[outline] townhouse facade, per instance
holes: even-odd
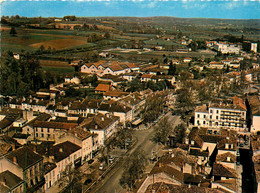
[[[244,106],[230,104],[226,105],[222,104],[218,105],[217,104],[213,104],[209,106],[204,105],[197,107],[195,111],[195,120],[194,124],[195,126],[206,127],[223,127],[233,129],[239,131],[247,131],[246,118],[246,107]]]
[[[39,193],[44,192],[44,187],[45,181],[43,171],[43,157],[41,156],[35,151],[29,147],[21,147],[10,152],[6,155],[5,156],[0,158],[0,173],[7,171],[7,170],[17,176],[24,181],[23,191],[30,192],[35,192]]]

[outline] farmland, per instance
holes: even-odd
[[[12,25],[1,25],[1,51],[25,52],[27,51],[37,56],[40,60],[41,65],[45,70],[59,72],[70,72],[74,69],[69,66],[69,62],[73,60],[83,59],[85,61],[94,61],[99,59],[99,52],[108,52],[118,59],[140,62],[150,62],[156,58],[162,60],[163,57],[174,58],[180,58],[189,57],[198,58],[202,56],[206,58],[212,58],[217,54],[213,52],[204,52],[200,50],[190,52],[178,52],[178,49],[186,49],[189,47],[181,43],[183,39],[195,41],[202,41],[222,38],[226,35],[231,34],[238,38],[242,36],[247,40],[257,41],[260,37],[259,28],[260,24],[259,20],[250,20],[246,21],[242,20],[196,19],[191,19],[167,17],[161,17],[139,18],[135,17],[89,18],[82,17],[74,21],[67,21],[55,22],[53,18],[40,18],[40,20],[34,18],[19,19],[23,24],[15,27],[16,33],[14,36],[9,33]],[[155,50],[156,46],[161,46],[163,50]],[[15,24],[20,23],[18,18]]]
[[[44,46],[44,48],[47,48],[56,49],[56,50],[69,48],[74,46],[83,45],[87,43],[87,42],[83,40],[67,39],[54,39],[56,40],[52,40],[36,43],[28,45],[34,48],[41,48],[39,47]]]

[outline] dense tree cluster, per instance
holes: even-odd
[[[135,181],[141,178],[145,168],[145,165],[147,160],[145,155],[143,151],[137,150],[139,151],[134,152],[127,160],[125,164],[125,169],[123,174],[121,178],[120,179],[120,183],[123,187],[127,187],[131,189],[134,188]]]
[[[152,95],[147,97],[146,100],[144,108],[142,112],[142,118],[143,118],[145,122],[150,122],[154,121],[160,116],[164,109],[165,103],[166,105],[167,97],[167,93],[166,91],[162,91],[164,92],[155,93]]]
[[[127,91],[133,92],[138,91],[144,90],[146,89],[150,89],[154,91],[161,91],[165,89],[169,88],[169,89],[174,87],[170,82],[166,80],[155,82],[151,81],[145,82],[141,82],[139,78],[135,78],[135,79],[130,82],[129,82]]]
[[[2,94],[10,95],[14,95],[21,96],[28,95],[30,90],[35,91],[40,88],[44,88],[49,86],[51,79],[47,73],[43,73],[39,64],[39,61],[28,54],[21,56],[20,60],[14,59],[12,52],[2,54],[4,55],[1,58],[1,63],[0,72],[1,70],[0,79],[1,81],[0,90]]]
[[[155,143],[160,143],[164,144],[168,141],[168,137],[170,133],[173,129],[170,123],[169,122],[167,117],[164,117],[164,118],[160,120],[158,124],[156,125],[154,129],[155,129],[155,133],[152,139]]]

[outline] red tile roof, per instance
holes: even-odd
[[[95,91],[99,91],[106,92],[111,90],[111,85],[105,84],[98,84],[98,85],[95,89]]]
[[[238,178],[238,174],[236,170],[232,168],[230,168],[224,165],[220,164],[214,163],[213,168],[213,174],[211,175],[216,176],[223,177],[234,178]]]
[[[39,121],[35,121],[33,125],[34,127],[47,128],[62,129],[68,130],[77,126],[77,124],[75,123],[69,123],[59,122],[55,122]]]
[[[143,78],[152,78],[153,75],[151,74],[144,74],[140,77]]]
[[[112,64],[107,68],[109,68],[113,71],[115,72],[116,71],[120,71],[124,69],[118,64]]]

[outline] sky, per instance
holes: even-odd
[[[98,16],[135,16],[139,17],[162,16],[169,16],[187,18],[212,18],[235,19],[260,19],[260,0],[55,0],[57,1],[49,0],[28,1],[14,0],[0,0],[1,4],[1,16],[9,16],[16,15],[30,17],[36,17],[40,16],[45,17],[62,17],[68,15],[74,15],[80,17],[87,16],[85,17]]]

